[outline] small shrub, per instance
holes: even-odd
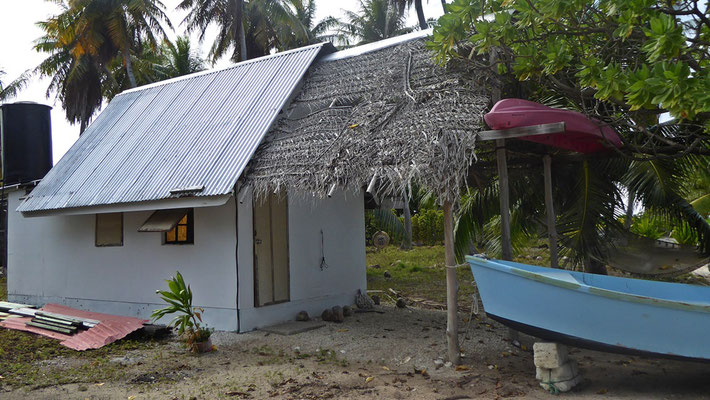
[[[153,311],[151,318],[155,321],[167,315],[173,314],[177,314],[167,326],[178,328],[178,334],[185,337],[186,346],[193,351],[197,351],[197,344],[205,342],[210,338],[213,330],[205,326],[201,326],[203,309],[199,307],[192,307],[192,300],[193,296],[190,286],[186,284],[181,274],[176,271],[176,276],[166,281],[169,287],[169,291],[165,291],[157,290],[156,293],[160,295],[161,299],[169,304],[166,307]]]
[[[679,244],[684,245],[696,245],[699,240],[697,233],[691,229],[688,224],[682,224],[679,226],[675,227],[671,233],[671,237],[676,240]]]
[[[664,225],[660,219],[646,213],[638,217],[634,217],[633,223],[630,229],[635,234],[653,239],[660,239],[666,231]]]

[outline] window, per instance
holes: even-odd
[[[177,225],[164,233],[164,244],[194,244],[194,232],[193,209],[189,209],[177,223]]]
[[[119,246],[123,245],[123,213],[108,213],[106,214],[96,214],[95,239],[95,245],[98,247]]]

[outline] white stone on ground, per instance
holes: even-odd
[[[581,381],[577,366],[574,361],[569,359],[567,347],[557,343],[541,342],[534,344],[534,363],[536,367],[536,379],[540,381],[541,387],[552,392],[565,392],[570,390]]]
[[[558,343],[548,342],[538,342],[533,344],[534,356],[534,363],[536,367],[551,369],[560,367],[562,365],[568,360],[568,350],[567,346]]]

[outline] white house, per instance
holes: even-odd
[[[301,309],[319,315],[324,308],[352,303],[358,289],[366,289],[362,191],[339,192],[320,200],[299,191],[286,191],[253,200],[250,188],[238,184],[238,178],[281,110],[287,103],[314,61],[333,50],[331,45],[320,44],[245,62],[223,70],[200,73],[131,90],[118,95],[38,185],[9,192],[8,223],[8,294],[11,301],[41,305],[52,301],[93,311],[145,317],[163,304],[154,291],[168,287],[164,281],[180,271],[194,292],[194,305],[204,307],[206,324],[217,329],[247,331],[293,318]]]
[[[425,48],[428,30],[338,52],[329,44],[319,44],[244,62],[226,69],[199,73],[130,90],[117,96],[35,188],[27,185],[9,193],[8,292],[10,301],[37,304],[56,302],[93,311],[145,317],[162,305],[154,290],[167,287],[164,281],[179,270],[194,290],[194,305],[204,307],[206,323],[217,329],[247,331],[294,318],[300,309],[318,315],[324,308],[352,303],[358,290],[366,289],[364,234],[364,187],[377,187],[380,194],[397,195],[414,179],[432,188],[459,187],[473,156],[473,143],[490,99],[485,77],[464,68],[440,67]],[[446,147],[453,137],[463,150],[457,153]]]

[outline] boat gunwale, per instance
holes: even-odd
[[[662,299],[628,293],[592,286],[585,283],[574,283],[568,282],[548,276],[544,274],[530,271],[497,262],[498,260],[490,260],[468,255],[465,258],[470,265],[472,261],[481,266],[485,266],[490,269],[515,275],[542,283],[553,285],[558,287],[613,299],[648,305],[659,306],[684,311],[693,311],[697,312],[710,313],[710,305],[706,305],[692,304],[685,302]],[[503,268],[493,268],[485,264],[495,264]],[[561,268],[556,271],[566,271]],[[548,269],[555,271],[553,268]]]

